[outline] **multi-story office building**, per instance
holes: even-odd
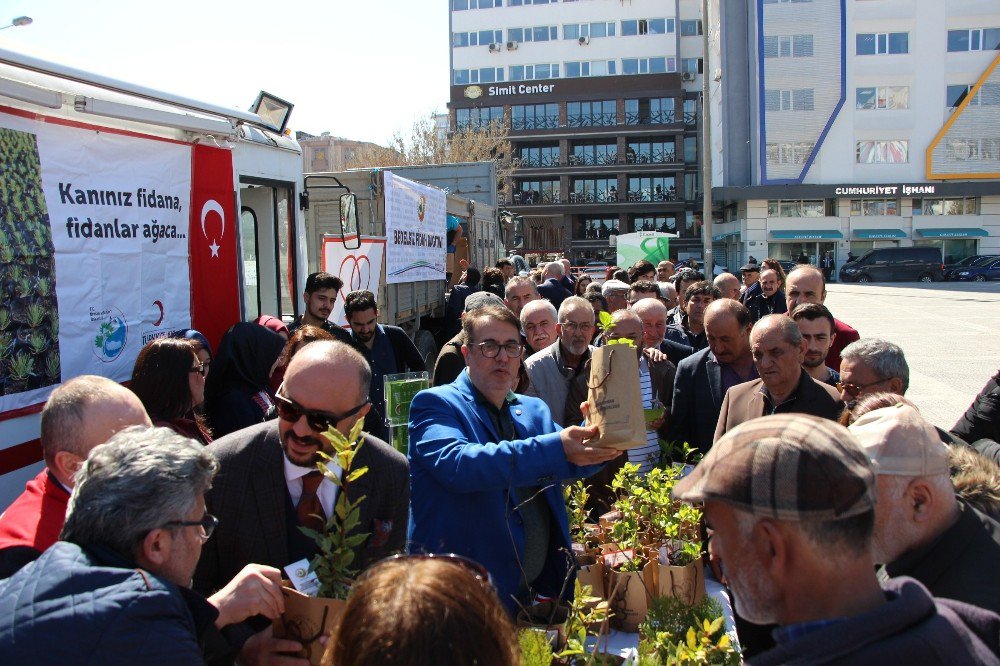
[[[377,145],[368,142],[358,141],[330,135],[329,131],[317,136],[300,131],[296,133],[296,138],[302,148],[304,172],[340,171],[345,170],[358,151],[366,147],[373,147]]]
[[[697,131],[702,45],[700,0],[580,0],[450,0],[451,80],[449,111],[452,130],[501,120],[508,125],[518,167],[508,185],[502,206],[517,216],[518,249],[530,259],[565,254],[577,262],[615,259],[614,239],[618,234],[649,229],[677,234],[670,244],[671,255],[700,254],[700,188]]]
[[[750,256],[816,260],[829,251],[841,265],[850,252],[857,256],[874,247],[919,245],[941,247],[946,262],[981,252],[1000,252],[1000,4],[993,0],[751,0],[747,2],[712,1],[718,17],[711,40],[712,92],[713,134],[713,193],[716,206],[724,210],[724,222],[714,228],[716,262],[735,265]]]

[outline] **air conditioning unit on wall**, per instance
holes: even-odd
[[[518,47],[518,42],[516,41],[509,41],[506,43],[506,47],[508,51],[512,51],[517,49]]]
[[[696,81],[696,74],[693,72],[683,72],[682,75],[682,81]]]
[[[588,36],[582,36],[578,38],[578,43],[581,45],[588,45],[590,42],[590,37]]]
[[[497,52],[500,52],[502,48],[502,44],[500,43],[490,43],[489,46],[489,52],[493,53]]]

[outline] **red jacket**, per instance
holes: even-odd
[[[826,357],[826,365],[831,368],[839,372],[841,363],[841,352],[847,345],[860,339],[860,334],[850,326],[835,318],[834,323],[835,337]]]
[[[70,494],[45,468],[37,476],[27,483],[25,491],[14,501],[0,517],[0,551],[17,547],[34,549],[40,554],[57,541],[64,523]]]

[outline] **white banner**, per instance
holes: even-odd
[[[411,181],[395,175],[390,172],[384,172],[384,187],[386,227],[386,283],[396,283],[446,279],[446,193],[440,189]]]
[[[347,323],[344,313],[345,297],[348,292],[358,290],[368,290],[373,292],[377,304],[379,297],[379,291],[383,259],[386,243],[385,239],[361,237],[360,247],[352,250],[346,249],[339,236],[323,238],[322,256],[323,270],[341,279],[343,284],[328,320],[340,327],[346,327]],[[346,241],[353,242],[355,236],[349,236]]]
[[[137,353],[146,341],[190,326],[190,299],[188,234],[192,149],[187,145],[35,121],[0,112],[0,244],[9,248],[0,255],[0,280],[5,284],[0,299],[0,351],[4,382],[0,398],[0,413],[44,401],[55,384],[81,374],[98,374],[120,381],[129,380]]]

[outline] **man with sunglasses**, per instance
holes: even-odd
[[[318,545],[299,528],[323,530],[334,513],[339,488],[315,469],[322,451],[331,452],[330,443],[321,435],[331,427],[345,434],[370,411],[369,388],[372,372],[362,355],[350,345],[326,340],[308,343],[290,360],[283,383],[276,395],[278,419],[249,427],[214,441],[208,448],[220,462],[220,471],[206,497],[209,510],[221,519],[217,537],[205,546],[195,577],[195,588],[206,593],[214,592],[250,561],[280,568],[318,554]],[[362,497],[358,524],[347,536],[368,535],[354,549],[354,565],[358,570],[404,548],[407,527],[409,494],[408,469],[405,457],[381,440],[365,433],[353,462],[354,469],[368,467],[368,472],[347,486],[347,497],[354,502]],[[275,653],[281,641],[259,634],[246,648],[250,652]]]
[[[893,343],[877,338],[868,338],[852,343],[844,348],[841,357],[840,379],[836,387],[845,403],[852,409],[859,398],[869,393],[888,392],[904,396],[909,384],[909,369],[902,349]]]
[[[207,599],[190,590],[193,573],[204,544],[211,538],[218,520],[206,511],[204,496],[219,466],[203,445],[164,428],[130,427],[93,449],[80,469],[59,541],[0,586],[0,653],[9,664],[101,663],[106,664],[187,664],[232,661],[237,648],[218,630],[257,614],[276,619],[284,609],[278,570],[253,564],[244,568],[219,591]]]
[[[619,455],[619,451],[589,447],[586,442],[596,435],[596,428],[575,426],[560,429],[542,399],[513,394],[523,351],[517,318],[508,309],[489,306],[467,313],[462,322],[467,341],[462,349],[468,367],[454,382],[418,393],[411,405],[409,429],[412,498],[410,536],[410,552],[454,553],[473,559],[487,568],[494,578],[500,598],[511,612],[539,596],[556,597],[571,595],[572,559],[561,481],[591,476],[599,465]]]

